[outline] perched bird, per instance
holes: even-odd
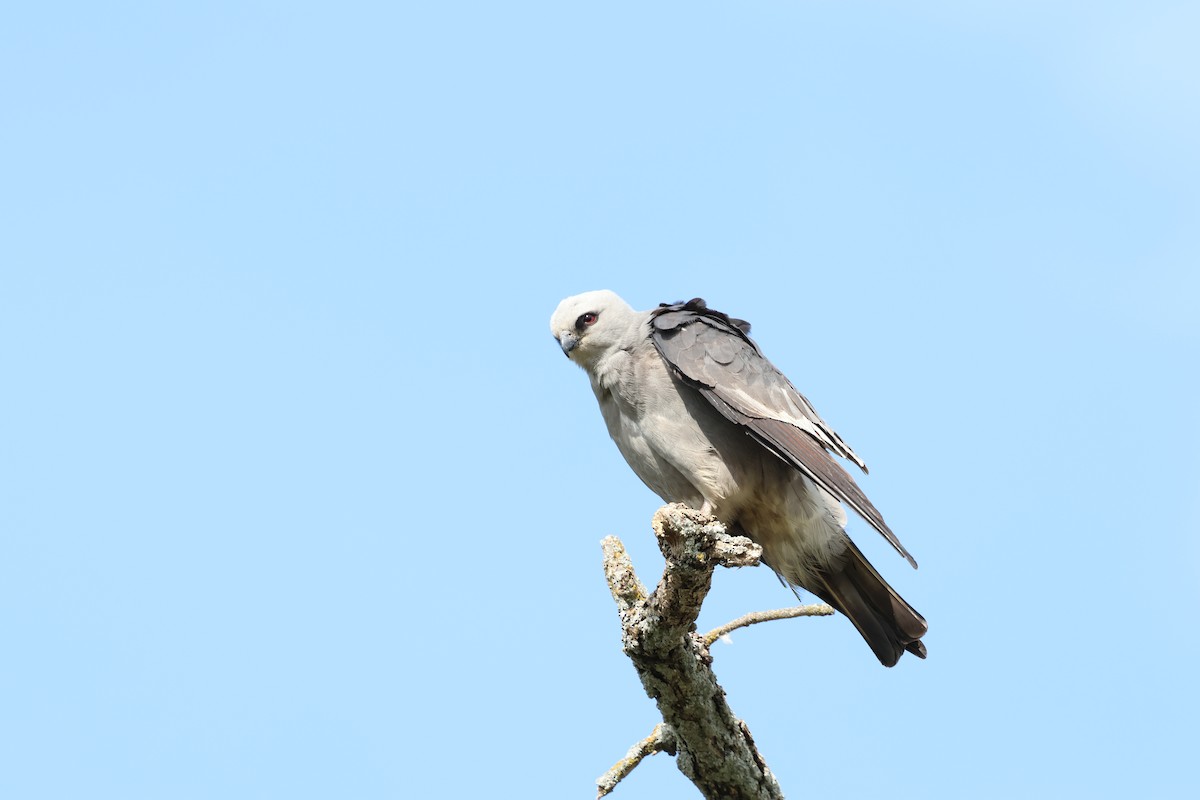
[[[913,559],[851,477],[829,454],[837,454],[866,471],[864,463],[818,415],[812,406],[764,356],[749,335],[750,324],[708,308],[702,298],[637,312],[612,291],[600,290],[563,299],[551,318],[551,330],[565,355],[587,372],[611,438],[638,477],[666,502],[680,502],[709,514],[763,546],[763,559],[787,584],[809,590],[849,618],[885,667],[894,665],[905,650],[924,659],[926,650],[920,638],[927,632],[926,620],[888,585],[845,532],[845,503],[887,539],[916,568]]]

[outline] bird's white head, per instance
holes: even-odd
[[[559,305],[550,320],[551,331],[566,356],[582,367],[590,370],[600,358],[614,349],[627,345],[631,336],[637,333],[637,313],[620,297],[610,290],[597,290],[566,298]]]

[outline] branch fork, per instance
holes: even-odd
[[[722,523],[707,515],[679,504],[669,504],[655,514],[652,526],[666,562],[662,578],[653,593],[648,593],[638,579],[621,541],[612,535],[603,539],[604,571],[621,620],[623,649],[632,661],[649,696],[655,700],[665,721],[598,780],[598,798],[605,795],[645,757],[664,750],[676,754],[678,767],[707,798],[782,799],[781,789],[758,751],[746,725],[734,716],[711,668],[710,644],[733,629],[770,619],[833,614],[831,607],[818,605],[747,615],[701,637],[694,628],[716,566],[756,566],[761,560],[762,548],[746,537],[729,534]]]

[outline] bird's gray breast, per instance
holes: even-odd
[[[598,372],[592,383],[611,437],[631,468],[648,487],[666,501],[684,503],[699,508],[706,500],[715,503],[729,494],[735,484],[721,452],[732,444],[723,440],[731,434],[729,427],[694,390],[682,384],[672,375],[655,350],[648,343],[645,352],[627,352]]]

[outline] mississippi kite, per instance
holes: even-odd
[[[841,456],[866,471],[863,461],[817,414],[813,407],[764,356],[749,336],[750,324],[708,308],[701,298],[638,312],[615,294],[604,289],[564,299],[551,318],[551,330],[566,355],[587,372],[609,432],[626,461],[646,485],[667,502],[680,502],[710,514],[763,546],[763,559],[787,584],[808,590],[848,616],[883,665],[893,667],[905,650],[924,659],[926,620],[889,586],[846,534],[843,502],[880,533],[916,568],[916,563],[850,475],[829,453]]]

